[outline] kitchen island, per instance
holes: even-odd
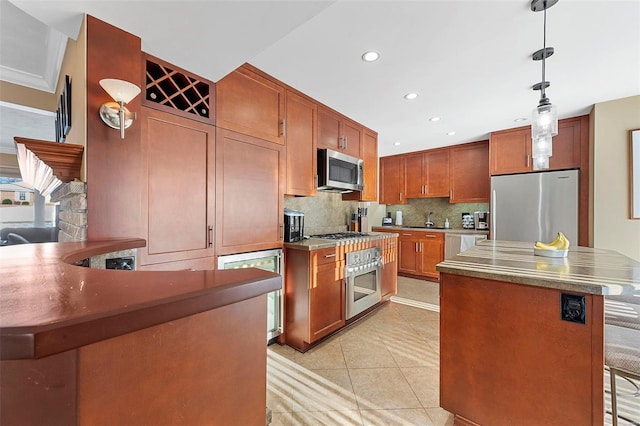
[[[144,239],[123,239],[95,242],[27,244],[0,248],[0,377],[0,423],[4,425],[47,424],[238,424],[264,424],[266,404],[266,293],[281,288],[281,276],[258,269],[156,272],[101,270],[75,266],[75,262],[100,254],[144,246]]]
[[[614,252],[581,247],[571,248],[566,258],[550,258],[533,255],[533,243],[495,241],[483,241],[476,246],[438,265],[441,276],[440,299],[440,406],[455,415],[457,425],[564,425],[568,424],[601,425],[604,420],[604,295],[640,294],[640,263]]]

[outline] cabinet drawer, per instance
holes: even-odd
[[[338,257],[338,252],[336,247],[326,249],[316,250],[312,252],[312,263],[315,265],[321,265],[330,263],[334,263],[340,260]]]

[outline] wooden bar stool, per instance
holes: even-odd
[[[638,386],[631,380],[640,380],[640,330],[608,324],[605,324],[605,365],[609,366],[610,376],[612,408],[613,426],[617,426],[617,421],[618,417],[617,410],[616,380],[616,376],[622,377],[634,384],[638,390]],[[636,392],[633,396],[639,396],[640,392]]]

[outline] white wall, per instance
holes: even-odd
[[[592,126],[593,160],[591,166],[593,181],[593,247],[614,250],[640,262],[640,220],[629,219],[630,206],[629,144],[629,130],[640,129],[640,95],[596,104],[592,113]]]

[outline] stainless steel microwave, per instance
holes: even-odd
[[[317,156],[318,190],[345,192],[360,191],[363,189],[363,160],[335,151],[328,149],[318,149]]]

